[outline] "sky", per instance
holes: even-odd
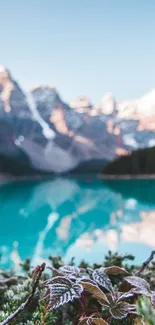
[[[0,63],[10,69],[14,78],[18,81],[24,90],[27,91],[34,85],[39,84],[51,84],[56,86],[63,99],[67,101],[73,100],[80,95],[86,95],[95,103],[99,102],[106,92],[110,92],[118,99],[132,99],[143,95],[153,88],[155,88],[155,0],[30,0],[1,0],[0,5],[0,29],[1,33],[0,46]]]

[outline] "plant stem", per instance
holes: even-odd
[[[37,269],[32,272],[35,274],[35,278],[33,284],[31,293],[25,302],[21,304],[17,310],[6,318],[0,325],[5,325],[9,323],[15,319],[13,318],[15,318],[30,304],[33,298],[39,283],[40,278],[45,268],[45,263],[42,264],[42,265],[36,268]]]
[[[153,259],[155,254],[155,250],[154,249],[151,253],[150,257],[143,263],[141,267],[135,274],[136,276],[140,276],[140,275],[149,264]]]

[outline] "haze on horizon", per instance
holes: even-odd
[[[1,49],[0,54],[0,63],[8,68],[11,72],[13,76],[22,86],[26,91],[36,83],[55,84],[63,98],[68,101],[73,100],[80,95],[85,95],[91,98],[93,102],[98,102],[103,95],[107,92],[111,92],[118,99],[131,99],[137,97],[142,96],[155,87],[155,66],[154,62],[155,54],[155,39],[154,35],[155,25],[155,1],[151,0],[147,1],[143,0],[113,0],[109,1],[103,0],[67,0],[61,1],[39,0],[35,0],[31,3],[18,0],[6,0],[1,3],[0,18],[0,26],[2,33],[0,44]]]

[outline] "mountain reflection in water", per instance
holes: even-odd
[[[49,181],[30,181],[18,182],[1,185],[0,190],[0,267],[7,267],[11,264],[18,263],[28,257],[31,257],[33,265],[40,263],[44,259],[46,261],[49,255],[61,255],[65,261],[69,261],[75,255],[77,264],[80,260],[84,259],[90,262],[101,262],[109,249],[123,253],[132,253],[136,256],[136,260],[139,264],[147,257],[149,253],[155,246],[155,181],[151,180],[113,181],[105,182],[94,179],[90,180],[67,178],[57,178]]]

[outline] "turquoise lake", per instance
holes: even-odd
[[[24,181],[9,183],[0,186],[0,268],[5,268],[17,265],[23,260],[29,256],[32,260],[32,265],[36,265],[43,260],[48,260],[48,255],[61,255],[67,263],[74,256],[77,263],[83,259],[90,262],[101,262],[108,250],[117,251],[121,253],[130,253],[134,254],[138,263],[141,263],[149,254],[151,250],[155,248],[155,180],[145,180],[103,181],[87,177],[86,179],[66,178],[57,178],[47,181]]]

